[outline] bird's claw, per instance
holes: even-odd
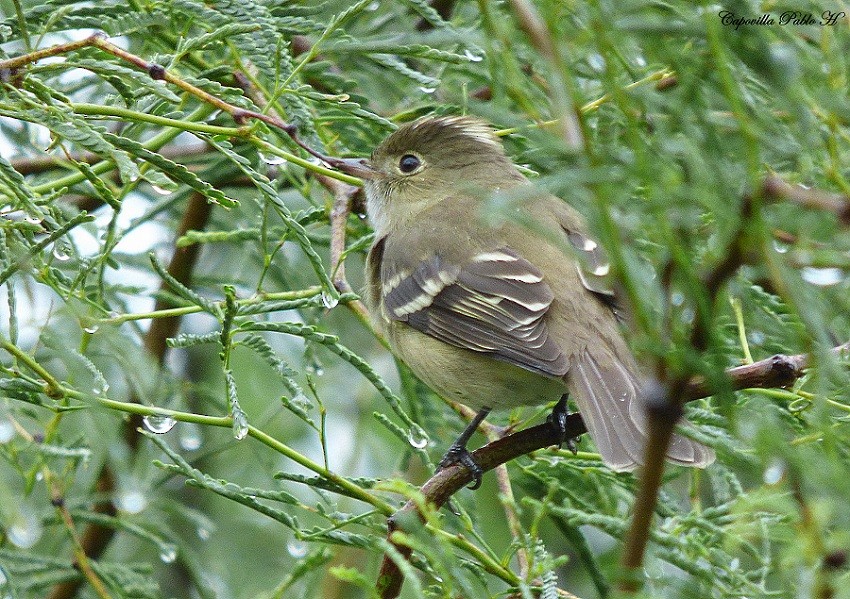
[[[569,412],[567,405],[567,395],[564,395],[554,407],[552,412],[547,419],[547,420],[554,428],[558,436],[558,448],[565,444],[574,455],[578,452],[575,443],[575,438],[567,438],[567,419]]]
[[[471,453],[462,445],[456,443],[451,445],[449,449],[438,465],[437,472],[454,465],[459,464],[465,467],[469,471],[473,478],[473,482],[468,488],[472,490],[478,489],[481,485],[482,480],[483,470],[480,465],[476,462]]]

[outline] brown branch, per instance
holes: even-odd
[[[686,397],[686,390],[692,377],[689,373],[683,373],[670,380],[649,386],[646,391],[647,419],[648,431],[645,449],[644,462],[632,520],[627,533],[621,560],[624,570],[620,585],[620,591],[633,593],[640,587],[639,582],[635,574],[642,566],[658,495],[662,484],[667,452],[676,424],[683,414],[682,404]],[[704,301],[695,303],[696,312],[689,344],[698,351],[703,352],[710,346],[711,307],[725,282],[740,268],[744,259],[744,241],[752,214],[752,197],[746,196],[742,200],[738,227],[721,260],[702,277],[700,293]]]
[[[762,185],[762,196],[769,200],[777,200],[781,199],[791,201],[804,207],[817,209],[835,214],[843,226],[850,226],[850,195],[833,193],[815,188],[807,188],[800,185],[790,185],[774,173],[766,177]]]
[[[778,355],[743,366],[725,370],[728,387],[734,390],[753,388],[766,388],[787,387],[802,375],[811,362],[810,355],[803,354],[791,356]],[[559,434],[548,422],[512,434],[492,442],[473,452],[474,458],[485,472],[520,456],[560,443]],[[442,507],[453,494],[472,482],[472,476],[466,468],[456,465],[436,473],[420,488],[425,501],[437,508]],[[403,582],[403,576],[397,565],[385,555],[378,578],[378,589],[382,599],[392,599],[398,596]],[[686,384],[682,392],[683,402],[708,397],[712,391],[702,378],[694,378]],[[400,528],[399,523],[407,520],[411,514],[418,513],[416,504],[410,501],[391,517],[388,523],[388,538],[391,542],[392,533]],[[575,438],[587,431],[580,414],[572,414],[567,418],[566,429],[567,438]],[[837,356],[850,354],[850,341],[831,350]],[[396,549],[407,559],[412,551],[403,545],[395,545]]]
[[[175,335],[180,323],[180,317],[174,316],[165,318],[154,319],[142,342],[149,356],[155,360],[160,368],[164,364],[167,348],[166,339]],[[175,236],[175,240],[186,234],[190,230],[201,230],[205,228],[211,214],[212,206],[201,193],[193,193],[190,197]],[[114,528],[90,523],[81,534],[80,545],[86,556],[93,560],[97,560],[109,545],[116,532]],[[192,274],[197,261],[201,245],[192,245],[181,248],[176,247],[167,270],[173,277],[185,285],[190,286]],[[137,429],[142,426],[141,417],[134,415],[124,424],[124,437],[131,451],[135,453],[141,437]],[[70,599],[76,595],[83,582],[82,578],[61,583],[52,589],[49,599]],[[97,492],[111,494],[114,490],[114,477],[108,464],[104,464],[98,476],[96,487]],[[109,500],[95,505],[94,511],[112,516],[117,514],[115,506]],[[161,299],[157,299],[154,310],[160,310],[170,306]],[[138,402],[138,397],[132,396],[131,401]],[[164,281],[160,288],[165,290],[166,286]]]

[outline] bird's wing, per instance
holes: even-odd
[[[560,347],[549,335],[544,316],[552,303],[554,296],[541,271],[508,247],[501,248],[476,254],[463,264],[453,264],[436,255],[420,262],[412,270],[396,269],[385,263],[381,271],[381,284],[383,288],[383,312],[388,319],[403,322],[417,330],[455,346],[487,354],[495,358],[547,376],[560,377],[567,373],[568,362]]]

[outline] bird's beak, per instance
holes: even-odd
[[[335,160],[333,166],[344,173],[366,180],[377,179],[379,174],[377,170],[373,168],[368,160],[364,158],[349,158],[347,159],[339,159]]]

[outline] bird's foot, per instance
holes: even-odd
[[[438,472],[453,465],[459,464],[465,467],[469,471],[473,478],[473,482],[468,488],[474,490],[480,487],[482,480],[483,471],[480,465],[476,461],[465,445],[454,442],[439,463],[437,469]]]
[[[569,414],[567,403],[568,394],[564,394],[556,404],[547,420],[557,432],[559,441],[558,444],[559,449],[564,443],[573,454],[577,453],[575,438],[567,438],[567,418]]]

